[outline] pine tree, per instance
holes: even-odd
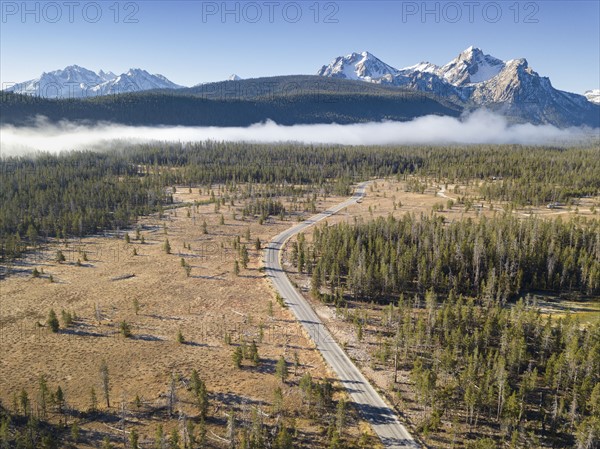
[[[233,362],[235,367],[240,368],[241,368],[241,364],[243,359],[243,354],[241,346],[237,346],[234,351],[232,356]]]
[[[130,449],[139,449],[139,436],[136,430],[132,429],[130,433],[129,439],[129,443]]]
[[[47,324],[52,332],[55,333],[59,332],[60,325],[56,314],[54,310],[52,309],[51,309],[48,315],[47,322]]]
[[[71,426],[71,440],[73,444],[77,445],[80,435],[80,429],[77,421],[74,421],[72,425]]]
[[[132,335],[131,327],[130,326],[126,321],[121,321],[120,326],[119,324],[120,331],[123,337],[128,338],[130,338]]]
[[[24,389],[22,389],[19,395],[19,403],[20,409],[23,415],[24,416],[28,416],[30,412],[30,404],[29,397],[27,393]]]
[[[288,369],[287,364],[285,359],[282,354],[278,360],[276,364],[275,370],[276,376],[280,378],[284,384],[288,376]]]
[[[57,250],[56,256],[56,260],[58,263],[62,263],[62,262],[66,261],[66,259],[62,251],[61,250]]]
[[[249,352],[248,358],[253,362],[255,366],[258,366],[260,362],[260,358],[258,353],[258,349],[255,341],[253,340],[250,347]]]
[[[285,425],[281,425],[275,439],[274,444],[275,449],[293,449],[293,440],[292,436],[288,431]]]
[[[62,414],[65,404],[65,400],[64,393],[61,387],[59,385],[54,396],[54,400],[58,410],[58,414]]]
[[[170,435],[169,440],[169,449],[180,449],[180,441],[179,434],[177,430],[178,429],[173,429]]]
[[[110,409],[110,382],[108,366],[105,360],[102,360],[100,366],[100,376],[102,384],[103,392],[106,403],[106,407]]]
[[[98,404],[97,396],[94,387],[91,387],[90,392],[90,403],[89,410],[90,412],[94,412],[97,410]]]
[[[337,433],[341,436],[342,435],[346,425],[346,403],[344,399],[339,399],[336,409],[336,429]]]
[[[154,449],[165,449],[165,440],[163,428],[162,424],[159,424],[155,434],[154,445]]]
[[[241,248],[240,252],[241,256],[241,263],[243,268],[246,269],[249,262],[249,258],[248,251],[245,245],[242,245]]]

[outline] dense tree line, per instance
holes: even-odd
[[[284,195],[294,201],[304,197],[309,204],[304,210],[313,211],[316,195],[348,195],[353,182],[374,177],[396,177],[407,181],[407,188],[423,192],[430,186],[458,182],[468,184],[478,192],[479,200],[502,200],[516,206],[552,202],[576,202],[579,197],[600,192],[600,158],[596,147],[563,149],[513,146],[429,147],[346,147],[337,145],[261,144],[204,142],[200,143],[160,143],[138,145],[101,152],[73,152],[57,155],[41,153],[33,157],[0,158],[0,234],[1,256],[18,256],[26,246],[32,246],[38,238],[75,236],[128,226],[140,215],[156,211],[173,200],[166,187],[175,185],[200,186],[225,185],[224,198],[251,198],[257,202]]]
[[[189,183],[204,184],[234,182],[241,183],[276,184],[285,184],[292,188],[299,185],[314,184],[322,185],[327,183],[342,184],[343,193],[347,193],[347,186],[353,182],[375,176],[390,176],[400,173],[411,173],[424,163],[420,154],[392,147],[373,148],[369,147],[350,147],[327,145],[307,145],[288,143],[270,145],[228,142],[203,142],[186,144],[176,143],[150,144],[131,147],[122,151],[122,156],[132,163],[142,165],[149,173],[157,173],[163,165],[181,168],[165,174],[168,183]]]
[[[303,259],[312,265],[313,288],[317,290],[324,285],[352,292],[355,297],[372,299],[390,297],[405,291],[416,291],[422,293],[429,289],[439,292],[453,292],[503,302],[524,292],[538,290],[557,292],[572,291],[593,294],[600,292],[600,222],[596,220],[553,220],[531,219],[521,220],[510,214],[503,214],[491,219],[482,218],[476,221],[469,219],[445,223],[444,217],[435,215],[416,217],[410,213],[398,219],[391,216],[363,223],[318,227],[314,232],[314,247],[312,251],[305,244]]]
[[[170,173],[171,182],[192,183],[230,182],[283,183],[293,186],[312,183],[319,184],[335,180],[339,194],[351,182],[362,181],[371,177],[395,176],[406,181],[409,175],[416,175],[425,189],[429,184],[462,183],[474,188],[481,200],[496,200],[509,202],[515,206],[544,205],[550,202],[570,202],[583,196],[596,195],[600,192],[600,153],[595,145],[571,148],[533,147],[514,145],[476,145],[465,147],[439,147],[431,146],[409,147],[348,147],[336,145],[312,145],[290,144],[264,145],[258,144],[205,142],[193,144],[142,145],[125,149],[124,156],[134,163],[149,167],[167,165],[182,168]]]
[[[26,245],[34,246],[40,238],[53,237],[81,236],[107,229],[118,229],[131,225],[139,215],[146,214],[156,210],[162,205],[172,201],[155,178],[139,176],[135,166],[120,158],[88,152],[74,152],[58,156],[40,155],[36,158],[12,158],[0,160],[2,179],[0,186],[0,256],[18,256]]]
[[[521,300],[511,307],[503,307],[498,304],[479,304],[473,299],[466,299],[451,292],[441,304],[436,294],[429,290],[424,297],[416,295],[413,299],[400,295],[398,300],[386,306],[382,319],[377,323],[351,311],[346,316],[362,327],[377,325],[379,337],[375,355],[376,363],[391,368],[408,370],[419,404],[425,404],[429,412],[419,426],[424,433],[438,431],[441,417],[448,422],[461,421],[469,426],[467,438],[477,440],[482,448],[539,446],[594,448],[600,437],[600,323],[582,328],[579,322],[570,316],[556,320],[542,315],[531,299]],[[497,441],[482,442],[491,427],[507,446],[500,446]]]

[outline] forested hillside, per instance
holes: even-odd
[[[326,123],[337,123],[344,124],[387,120],[404,121],[429,114],[458,116],[463,109],[429,94],[368,85],[359,82],[338,80],[323,80],[318,77],[304,76],[292,76],[210,84],[194,88],[171,91],[154,91],[80,99],[59,99],[53,100],[4,92],[0,93],[0,120],[1,124],[28,125],[38,116],[46,116],[51,123],[66,120],[80,122],[109,122],[130,125],[225,126],[245,126],[271,120],[283,125]]]

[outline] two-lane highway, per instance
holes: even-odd
[[[322,220],[359,201],[364,195],[368,181],[358,185],[354,195],[347,200],[290,228],[276,236],[265,249],[264,260],[266,272],[285,302],[305,328],[318,349],[344,386],[363,417],[370,423],[374,431],[379,437],[386,448],[397,449],[411,447],[420,447],[399,420],[393,409],[389,407],[333,338],[310,305],[294,287],[282,268],[280,260],[282,248],[289,238]]]

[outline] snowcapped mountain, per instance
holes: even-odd
[[[90,89],[98,95],[104,95],[137,92],[155,89],[175,89],[183,87],[171,82],[165,77],[159,74],[153,75],[142,69],[130,69],[129,71]]]
[[[328,65],[324,66],[318,71],[317,75],[326,77],[348,79],[395,86],[415,90],[431,92],[444,91],[445,98],[452,98],[461,99],[460,94],[453,86],[445,82],[435,74],[440,68],[431,63],[423,62],[414,66],[399,70],[383,62],[372,54],[365,51],[360,53],[354,53],[336,58]]]
[[[243,79],[236,74],[233,74],[229,76],[227,80],[230,81],[239,81]]]
[[[463,86],[474,83],[479,83],[487,81],[496,76],[506,67],[504,62],[489,55],[485,55],[480,49],[471,46],[460,54],[457,58],[439,69],[435,73],[448,82],[456,86]]]
[[[584,93],[584,95],[588,100],[589,101],[593,103],[600,104],[600,89],[595,89],[593,90],[589,90]]]
[[[105,72],[101,70],[97,73],[76,65],[72,65],[60,70],[44,73],[38,78],[13,85],[4,91],[50,98],[80,98],[122,93],[136,92],[153,89],[174,89],[182,87],[172,82],[162,75],[157,74],[153,75],[144,70],[138,69],[132,69],[118,76],[111,72]]]
[[[404,73],[418,72],[429,73],[434,73],[434,74],[438,72],[440,68],[436,65],[428,62],[421,62],[421,63],[399,70]]]
[[[553,124],[559,126],[576,126],[584,124],[596,127],[600,126],[600,95],[594,91],[586,97],[554,89],[548,77],[542,77],[530,68],[526,59],[518,59],[504,61],[483,53],[479,48],[469,47],[450,62],[440,67],[428,62],[424,62],[399,70],[384,63],[368,52],[356,53],[335,59],[328,65],[321,68],[317,74],[321,76],[345,78],[380,84],[386,84],[413,90],[428,92],[447,99],[467,109],[475,109],[483,107],[497,111],[515,121]]]
[[[98,73],[98,76],[102,79],[106,81],[110,81],[115,79],[117,77],[113,72],[109,71],[110,72],[105,72],[102,70],[101,69]]]
[[[400,72],[398,70],[386,64],[368,52],[354,53],[344,57],[338,57],[328,65],[321,68],[317,74],[319,76],[376,82],[386,79],[389,81]]]

